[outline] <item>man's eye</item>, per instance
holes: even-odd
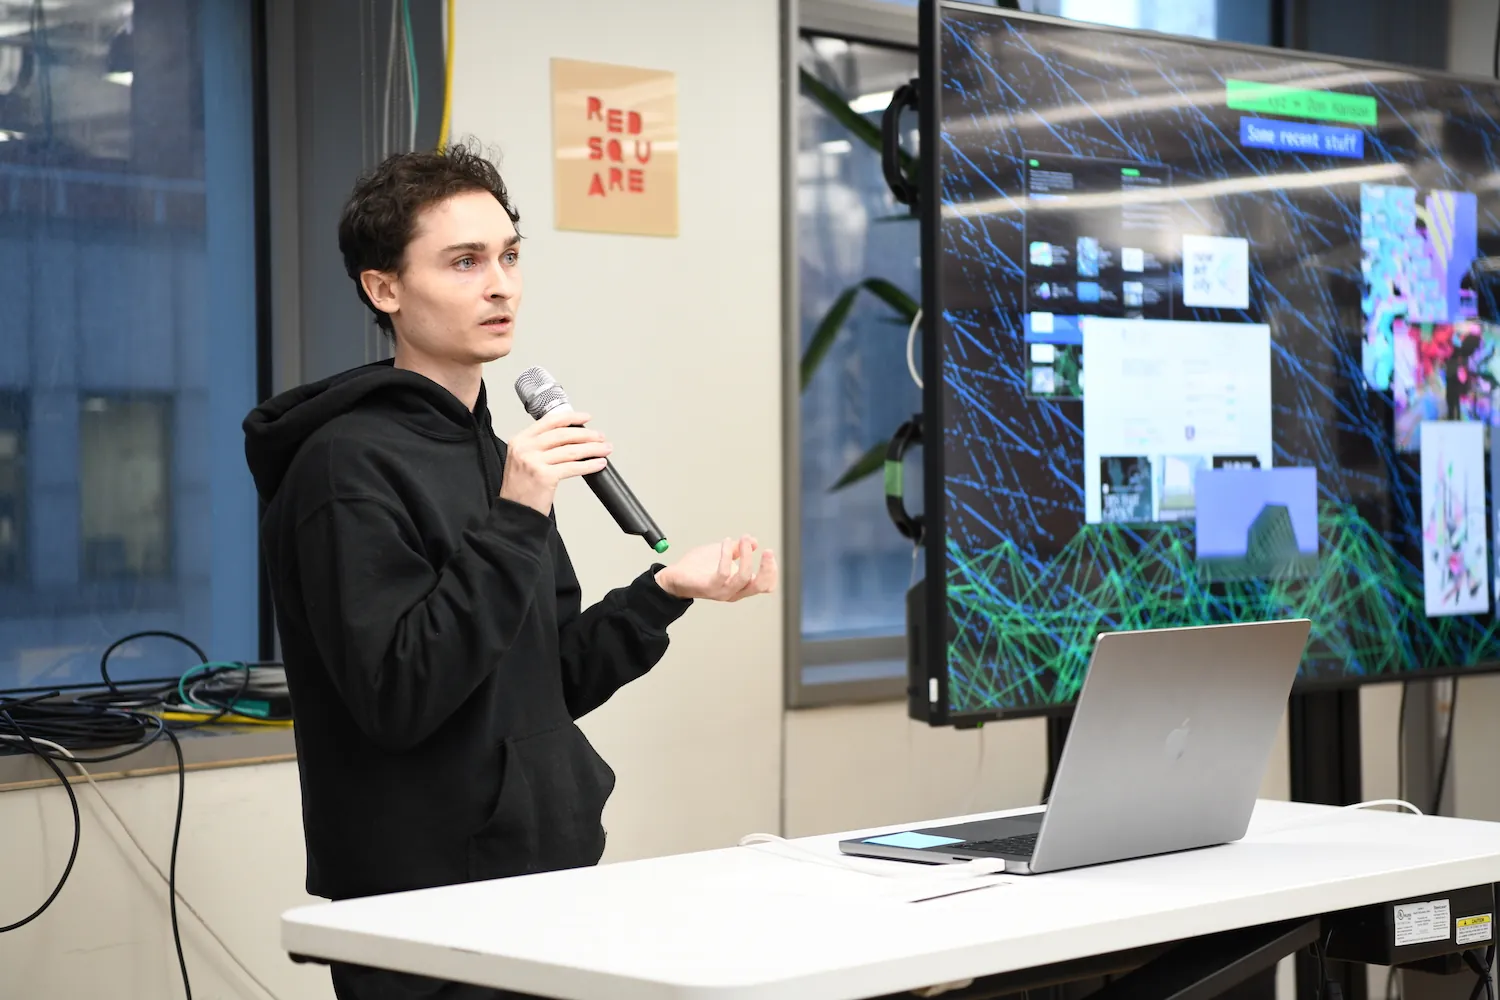
[[[474,266],[476,262],[473,257],[467,256],[459,259],[455,264],[462,269],[468,269]]]

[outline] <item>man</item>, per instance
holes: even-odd
[[[547,416],[503,444],[493,434],[481,366],[509,354],[522,288],[517,218],[499,174],[480,154],[455,148],[393,156],[357,184],[340,221],[339,245],[361,299],[394,339],[395,361],[369,365],[284,393],[254,410],[245,421],[247,457],[265,507],[263,535],[296,724],[310,893],[338,899],[595,864],[605,848],[601,814],[616,777],[574,723],[657,662],[668,647],[666,629],[696,599],[734,601],[774,589],[775,557],[748,536],[693,550],[672,566],[657,565],[586,610],[551,508],[560,481],[603,469],[612,448],[582,413]],[[493,991],[335,964],[334,989],[340,1000],[495,997]]]

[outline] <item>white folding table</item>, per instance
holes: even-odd
[[[888,881],[784,857],[765,848],[741,847],[297,908],[283,915],[283,947],[300,960],[347,962],[571,1000],[851,1000],[1068,963],[1489,883],[1500,882],[1500,823],[1261,801],[1246,839],[1220,847],[1040,876],[1005,876],[1001,885],[923,902],[894,901],[866,890],[865,881]],[[839,836],[793,842],[832,857]]]

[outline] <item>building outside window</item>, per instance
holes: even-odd
[[[232,0],[71,0],[67,3],[0,4],[0,690],[98,682],[100,652],[120,635],[150,628],[180,632],[218,659],[258,658],[257,502],[244,459],[240,421],[256,401],[255,196],[251,5]],[[122,649],[109,669],[119,679],[176,675],[195,658],[167,643],[140,643]]]

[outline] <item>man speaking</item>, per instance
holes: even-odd
[[[604,470],[612,447],[583,414],[556,407],[504,444],[493,433],[481,366],[509,354],[522,292],[518,219],[496,168],[481,155],[459,147],[392,156],[357,184],[339,222],[339,247],[359,295],[394,341],[394,358],[282,393],[251,412],[244,423],[247,458],[265,507],[263,537],[294,714],[311,894],[339,899],[596,864],[605,848],[601,815],[615,778],[574,722],[653,667],[668,647],[667,627],[697,599],[732,601],[773,590],[778,572],[773,555],[747,536],[693,549],[672,566],[657,565],[587,609],[552,510],[559,482]],[[503,994],[386,971],[334,965],[333,982],[340,1000],[479,999]]]

